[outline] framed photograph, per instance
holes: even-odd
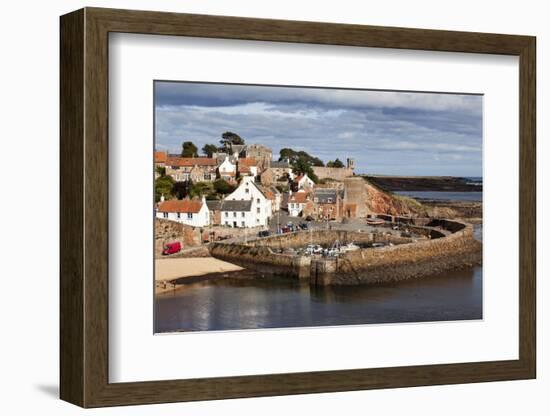
[[[526,379],[536,378],[535,287],[536,202],[535,181],[535,37],[91,8],[61,16],[61,211],[60,398],[83,407],[92,407]]]

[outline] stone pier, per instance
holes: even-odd
[[[417,241],[413,239],[383,234],[334,230],[303,231],[264,238],[246,244],[214,243],[210,245],[210,254],[214,257],[246,267],[303,279],[308,279],[311,285],[351,285],[403,280],[436,274],[449,270],[482,263],[482,244],[474,238],[472,225],[450,220],[417,220],[406,218],[408,226],[428,238]],[[385,247],[365,248],[349,252],[336,258],[286,254],[278,252],[283,249],[303,247],[311,243],[328,246],[337,240],[344,244],[349,242],[362,243],[381,241],[394,243]],[[399,222],[405,219],[392,218],[392,222]]]

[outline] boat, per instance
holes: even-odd
[[[341,250],[343,250],[346,252],[351,251],[355,251],[360,249],[360,246],[357,245],[352,242],[351,242],[346,245],[341,247]]]

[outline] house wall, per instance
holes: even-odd
[[[288,204],[288,208],[289,216],[296,217],[298,217],[303,210],[305,204],[303,203],[289,202]]]
[[[256,226],[255,221],[255,216],[249,211],[221,211],[221,224],[233,227],[235,227],[235,222],[237,223],[236,227],[240,228],[244,227],[249,228]]]
[[[210,225],[210,215],[208,210],[206,204],[202,204],[200,211],[197,213],[192,213],[192,218],[189,218],[187,213],[180,213],[179,218],[178,217],[178,213],[172,212],[166,213],[157,211],[156,218],[165,219],[177,222],[183,224],[195,227],[202,227]],[[164,215],[167,214],[167,217]]]
[[[298,183],[298,187],[301,189],[307,189],[311,188],[315,185],[313,181],[307,176],[304,176]]]
[[[253,225],[248,226],[267,226],[268,222],[272,215],[272,208],[271,201],[267,199],[254,183],[253,177],[245,177],[237,189],[225,198],[228,200],[252,200],[251,214],[253,217]],[[225,219],[222,215],[222,221]]]
[[[219,166],[218,170],[219,170],[220,175],[223,175],[225,173],[236,173],[236,165],[232,163],[226,158]]]

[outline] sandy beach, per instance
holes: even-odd
[[[213,273],[219,273],[237,271],[242,270],[242,268],[233,264],[210,257],[199,257],[195,258],[189,258],[159,259],[155,260],[155,281],[160,282],[169,281],[183,277],[198,276]]]

